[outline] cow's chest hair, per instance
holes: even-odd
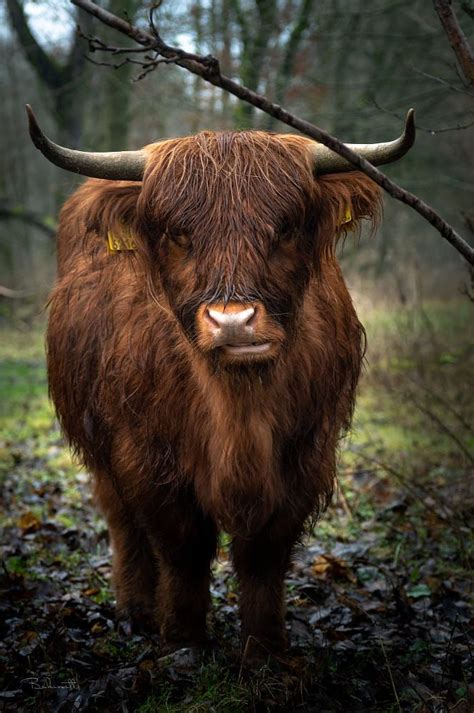
[[[196,409],[196,413],[207,412],[194,436],[201,439],[200,447],[193,448],[190,465],[198,499],[206,511],[214,513],[224,523],[230,526],[237,515],[249,518],[254,516],[261,518],[281,503],[284,495],[284,482],[280,464],[281,438],[279,434],[280,426],[275,407],[275,396],[259,383],[249,384],[250,389],[235,392],[229,382],[213,378],[209,379],[206,374],[197,374],[200,385],[199,396],[201,407]]]

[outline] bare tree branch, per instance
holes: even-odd
[[[0,298],[16,299],[20,299],[31,296],[36,293],[22,290],[15,290],[7,287],[3,285],[0,285]]]
[[[200,56],[166,44],[155,29],[155,34],[143,31],[100,7],[90,0],[70,0],[73,4],[91,14],[104,23],[133,39],[147,50],[154,50],[160,56],[170,60],[179,66],[201,77],[212,85],[219,87],[326,146],[349,161],[356,169],[362,171],[394,198],[410,206],[436,228],[441,235],[472,265],[474,265],[474,249],[429,205],[397,184],[366,160],[354,152],[336,138],[313,124],[290,113],[280,106],[244,86],[221,74],[218,60],[211,56]]]
[[[474,8],[471,4],[466,1],[465,2],[461,2],[461,6],[464,12],[474,19]]]
[[[285,89],[291,76],[299,47],[303,36],[308,27],[315,0],[302,0],[298,15],[290,33],[287,41],[281,66],[277,75],[275,90],[275,98],[277,103],[283,102],[285,94]],[[269,128],[273,128],[270,123]]]
[[[474,52],[462,30],[455,13],[450,0],[433,0],[434,7],[461,68],[466,79],[470,86],[474,86]]]
[[[63,73],[61,68],[43,49],[37,41],[31,31],[22,6],[19,0],[6,0],[6,5],[8,10],[10,21],[25,52],[27,59],[35,71],[41,81],[51,88],[56,89],[62,85],[63,79]]]
[[[83,80],[86,63],[81,39],[77,34],[65,61],[57,61],[52,53],[47,53],[33,35],[22,4],[19,0],[7,0],[6,4],[10,21],[27,60],[40,81],[48,89],[55,111],[55,117],[63,137],[75,146],[79,144],[82,132],[83,98],[84,84]],[[84,17],[84,23],[91,27],[93,21],[91,16],[87,13]]]
[[[235,14],[238,23],[240,28],[241,33],[242,41],[244,45],[250,45],[250,32],[247,15],[242,9],[240,2],[240,0],[231,0],[230,4]]]
[[[21,207],[16,208],[12,208],[0,203],[0,220],[17,220],[32,226],[40,230],[50,238],[55,238],[56,231],[54,227],[46,222],[43,218],[35,213],[25,210]]]

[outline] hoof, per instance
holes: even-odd
[[[252,636],[249,636],[242,648],[241,666],[243,670],[253,670],[260,669],[265,666],[271,669],[279,670],[286,667],[288,659],[286,655],[287,647],[286,641],[270,641]]]
[[[134,634],[152,634],[156,632],[153,615],[150,611],[141,609],[137,607],[129,607],[118,612],[116,618],[116,629],[118,633],[128,637]]]

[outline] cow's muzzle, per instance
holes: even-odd
[[[270,319],[262,302],[242,303],[232,302],[227,304],[221,303],[204,304],[199,307],[197,315],[197,323],[198,343],[204,350],[218,350],[221,356],[227,360],[255,360],[259,361],[274,357],[283,339],[282,329]]]

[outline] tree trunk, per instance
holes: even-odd
[[[83,124],[83,114],[84,100],[87,83],[86,79],[87,69],[84,41],[76,34],[66,64],[60,64],[42,48],[33,35],[27,21],[22,4],[19,0],[7,0],[7,8],[11,24],[26,58],[32,67],[41,83],[48,91],[50,97],[55,119],[58,125],[59,141],[71,147],[79,147],[81,143]],[[87,13],[77,10],[77,21],[85,33],[91,33],[93,18]]]
[[[117,69],[108,68],[104,69],[105,74],[104,79],[105,83],[103,112],[105,120],[104,135],[101,148],[105,150],[122,150],[128,147],[128,137],[131,120],[132,69],[140,69],[130,64],[126,64]],[[139,4],[138,0],[110,0],[109,5],[110,11],[123,18],[133,22]],[[107,39],[113,46],[116,42],[117,36],[115,32],[109,31]],[[120,43],[121,47],[133,44],[128,38],[122,38]]]

